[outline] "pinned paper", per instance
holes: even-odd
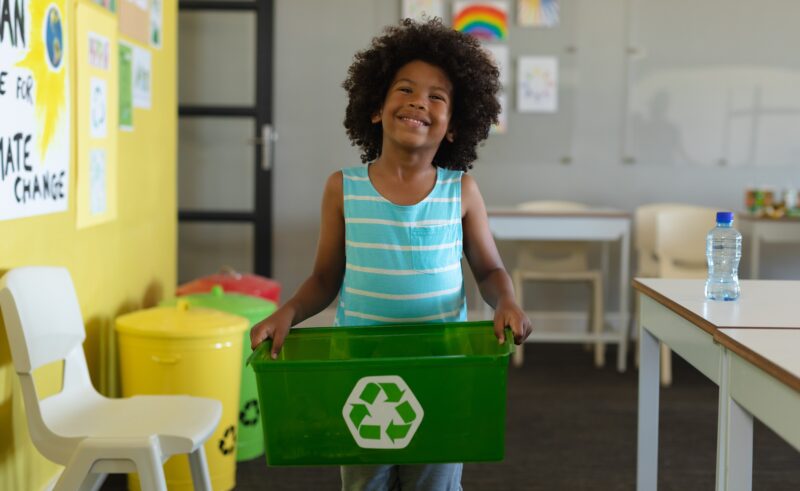
[[[508,39],[508,15],[506,3],[501,1],[458,1],[454,3],[453,26],[455,30],[466,33],[485,41],[503,41]]]
[[[558,63],[556,57],[521,57],[518,62],[517,85],[517,107],[519,112],[536,112],[551,113],[557,111],[558,103]]]
[[[70,83],[72,66],[70,39],[70,20],[65,17],[67,12],[65,0],[19,0],[4,2],[0,30],[4,34],[0,40],[0,220],[5,220],[66,211],[69,203],[71,155],[71,129],[72,111]]]
[[[78,3],[76,9],[77,123],[77,196],[76,227],[81,228],[102,224],[117,218],[117,151],[118,103],[117,32],[117,23],[114,15],[88,4]]]

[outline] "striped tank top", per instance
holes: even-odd
[[[467,320],[467,309],[462,270],[461,172],[437,168],[437,180],[434,188],[425,199],[415,205],[405,206],[393,204],[378,193],[368,177],[368,166],[362,166],[343,169],[343,181],[346,266],[335,325],[362,325],[388,323],[453,322]]]

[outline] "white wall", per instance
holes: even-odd
[[[569,98],[571,136],[565,137],[573,162],[529,162],[526,157],[548,141],[532,130],[544,117],[509,113],[509,133],[491,136],[481,151],[473,172],[489,206],[506,206],[530,199],[565,199],[633,211],[640,204],[661,201],[677,201],[737,210],[742,208],[744,187],[750,184],[800,182],[800,167],[657,166],[645,162],[629,165],[621,163],[625,107],[627,22],[626,0],[572,0],[561,4],[570,10],[572,43],[576,49],[571,69],[564,72],[565,97]],[[382,26],[398,22],[400,10],[399,0],[275,0],[274,122],[279,134],[274,175],[274,273],[290,295],[311,270],[317,238],[321,192],[327,176],[338,169],[359,163],[358,151],[349,145],[342,123],[346,101],[341,84],[355,52],[366,47]],[[800,278],[800,261],[791,262],[797,254],[793,246],[769,247],[761,275],[779,278]],[[525,34],[512,29],[512,59],[521,54],[536,54],[537,46],[525,44]]]

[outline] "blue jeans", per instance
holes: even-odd
[[[461,477],[463,464],[459,463],[447,464],[395,465],[354,465],[341,467],[342,491],[404,491],[408,490],[425,491],[461,491]]]

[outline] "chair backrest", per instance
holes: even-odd
[[[85,338],[85,331],[75,290],[69,273],[66,269],[57,267],[23,267],[10,270],[0,281],[0,304],[15,370],[18,374],[31,437],[38,450],[47,458],[63,465],[67,463],[74,448],[82,438],[78,435],[64,436],[51,430],[52,423],[81,408],[94,404],[101,398],[92,385],[87,366],[82,344]],[[32,372],[41,365],[64,360],[62,391],[39,400]]]
[[[654,277],[659,276],[659,262],[656,253],[656,218],[660,212],[672,210],[690,209],[697,208],[693,205],[678,203],[663,202],[642,205],[636,208],[634,218],[633,246],[637,254],[637,259],[635,276]]]
[[[656,221],[656,253],[659,259],[659,276],[666,278],[705,278],[707,274],[706,249],[706,235],[715,224],[716,208],[700,207],[688,207],[686,208],[663,211],[658,214]]]
[[[587,205],[578,202],[551,200],[539,200],[535,201],[530,201],[521,203],[516,206],[520,210],[541,211],[565,212],[574,211],[579,211],[587,209]]]
[[[517,256],[517,268],[521,269],[548,272],[583,271],[588,269],[588,245],[584,242],[562,241],[541,241],[533,242],[525,241],[519,245],[519,252]],[[578,202],[550,200],[524,202],[517,205],[517,209],[530,211],[561,212],[581,211],[587,209],[587,205]]]
[[[85,331],[77,298],[69,272],[65,268],[51,267],[23,267],[10,270],[0,281],[0,301],[15,370],[19,373],[29,373],[40,366],[63,359],[76,348],[81,346],[85,338]]]

